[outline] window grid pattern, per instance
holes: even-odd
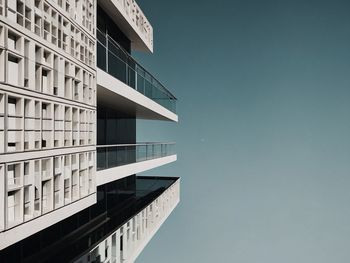
[[[96,154],[94,148],[96,144],[96,82],[95,59],[95,18],[96,0],[0,0],[0,172],[0,212],[0,232],[9,229],[79,200],[96,192],[95,178],[96,174]],[[6,158],[7,162],[2,161],[2,157]],[[36,157],[30,157],[31,152]]]
[[[0,154],[18,152],[54,149],[66,147],[85,146],[92,146],[96,144],[96,140],[95,136],[96,130],[96,123],[95,110],[53,102],[36,98],[24,96],[19,96],[18,94],[0,91]]]
[[[2,83],[24,88],[44,94],[82,103],[91,106],[96,106],[96,77],[94,73],[78,65],[62,56],[58,53],[52,51],[37,43],[32,42],[20,33],[11,29],[0,23],[0,83]]]
[[[12,163],[8,163],[0,166],[1,176],[4,181],[6,192],[5,196],[6,204],[4,216],[2,224],[7,229],[28,221],[56,209],[94,193],[96,189],[94,172],[95,168],[95,151],[48,157],[43,159],[27,160]]]
[[[48,1],[42,0],[15,0],[7,1],[7,7],[4,0],[0,0],[0,15],[7,17],[9,21],[17,24],[36,34],[37,36],[63,50],[82,62],[92,67],[95,65],[95,42],[94,38],[95,34],[95,2],[90,0],[76,0],[74,5],[70,4],[71,1],[65,0]]]

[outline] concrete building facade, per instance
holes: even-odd
[[[153,28],[135,1],[130,0],[0,0],[0,262],[93,262],[133,262],[138,255],[179,201],[179,178],[140,177],[136,174],[177,160],[173,143],[136,143],[136,119],[178,121],[175,96],[132,57],[133,49],[153,53]],[[70,251],[68,245],[81,248]]]

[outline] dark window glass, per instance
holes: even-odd
[[[97,66],[101,69],[106,71],[107,70],[106,65],[106,48],[98,42],[97,43]]]

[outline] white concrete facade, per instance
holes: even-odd
[[[148,51],[153,52],[153,29],[150,23],[147,19],[138,5],[135,0],[98,0],[99,4],[104,7],[104,9],[108,11],[109,15],[120,28],[124,33],[132,42],[132,49],[144,51]]]
[[[137,118],[178,121],[178,115],[97,67],[96,59],[96,17],[97,3],[108,9],[109,15],[131,41],[131,48],[140,50],[153,52],[153,28],[134,0],[0,0],[0,250],[24,239],[58,222],[83,210],[96,203],[97,187],[177,160],[176,154],[128,164],[103,170],[97,171],[97,102],[109,106],[118,105],[117,111],[121,109]],[[124,250],[119,252],[117,262],[133,262],[179,201],[179,180],[155,201],[114,233],[125,240]],[[125,234],[132,227],[137,228],[140,233],[131,239]],[[112,241],[112,236],[106,239],[107,243]]]
[[[77,0],[74,5],[70,0],[13,0],[0,2],[0,210],[0,250],[65,218],[86,208],[96,202],[96,52],[96,16],[96,0]]]
[[[76,213],[76,212],[86,208],[92,205],[96,202],[96,193],[94,193],[85,197],[78,202],[74,202],[69,206],[64,206],[59,209],[54,210],[46,215],[27,222],[18,226],[8,230],[0,233],[0,250],[21,240],[50,226]]]

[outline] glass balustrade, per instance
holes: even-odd
[[[175,154],[175,143],[142,143],[138,144],[129,144],[107,145],[97,145],[97,170],[102,170],[124,165],[159,158],[169,156]]]
[[[176,114],[176,97],[169,91],[156,79],[139,64],[112,39],[112,38],[98,30],[97,31],[97,63],[98,67],[149,98]]]

